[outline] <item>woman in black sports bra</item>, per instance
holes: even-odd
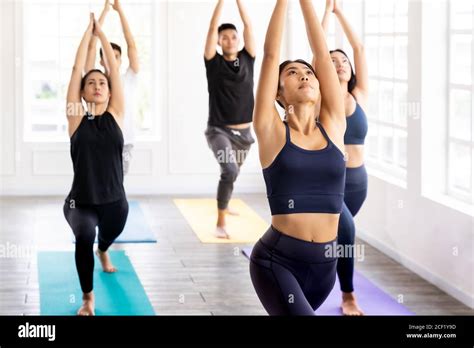
[[[65,217],[75,236],[75,259],[84,301],[76,314],[81,315],[94,315],[95,309],[94,304],[93,281],[94,257],[93,246],[98,226],[98,256],[105,272],[116,272],[109,258],[107,250],[124,228],[128,213],[128,204],[123,185],[122,151],[124,142],[121,127],[123,122],[124,98],[118,67],[112,47],[91,13],[89,24],[78,49],[67,93],[67,115],[70,140],[70,149],[74,172],[74,178],[70,192],[67,197],[63,208]],[[92,70],[83,77],[82,73],[85,66],[88,45],[93,34],[100,39],[110,70],[109,77],[99,70]],[[82,99],[87,104],[87,112],[84,108]]]
[[[315,68],[303,60],[289,61],[279,64],[280,50],[288,0],[278,0],[269,24],[264,49],[264,54],[254,113],[254,128],[258,139],[260,160],[263,170],[272,217],[272,225],[255,246],[250,257],[250,273],[253,285],[261,302],[270,315],[314,315],[316,310],[325,300],[334,286],[336,275],[336,239],[338,222],[343,202],[345,175],[344,143],[343,139],[346,125],[342,95],[336,72],[331,60],[322,29],[310,0],[300,0],[309,40],[313,52],[318,58]],[[281,106],[285,108],[287,122],[283,123],[275,106],[275,98]],[[316,123],[320,100],[322,101],[319,114],[320,123]]]

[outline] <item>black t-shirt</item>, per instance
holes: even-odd
[[[238,124],[252,122],[252,118],[254,103],[253,86],[254,88],[253,74],[255,58],[250,55],[244,47],[238,54],[236,61],[226,61],[223,56],[218,53],[210,60],[205,59],[206,73],[208,82],[209,100],[209,113],[208,124],[212,126],[221,126]]]

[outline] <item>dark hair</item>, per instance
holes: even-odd
[[[299,59],[295,60],[287,60],[281,63],[279,67],[279,71],[278,88],[280,88],[280,76],[282,72],[285,68],[287,66],[290,64],[295,63],[299,63],[304,65],[308,67],[313,73],[316,77],[316,75],[315,71],[311,64],[302,59]],[[279,101],[277,99],[277,103],[283,108],[284,108],[283,104]]]
[[[87,78],[93,73],[99,73],[103,75],[107,80],[108,86],[110,90],[111,88],[111,84],[109,76],[108,77],[105,73],[98,69],[94,69],[92,70],[91,70],[85,74],[81,81],[81,90],[82,92],[84,88],[86,83]]]
[[[357,82],[356,76],[353,69],[352,65],[349,58],[345,52],[341,49],[330,50],[330,54],[337,52],[342,53],[348,60],[351,70],[351,75],[350,79],[348,83],[348,92],[351,93],[355,87]]]
[[[120,46],[116,44],[111,42],[110,44],[113,50],[115,50],[119,51],[120,55],[122,54],[122,50]],[[100,58],[103,59],[103,51],[101,47],[99,53],[100,54]]]
[[[237,29],[235,25],[230,23],[222,23],[218,28],[218,33],[220,34],[222,31],[230,29],[237,31]]]

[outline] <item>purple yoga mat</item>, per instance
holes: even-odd
[[[361,274],[355,271],[354,278],[354,286],[356,290],[357,299],[360,306],[366,315],[414,315],[414,313],[409,310],[390,296]],[[338,280],[336,279],[335,285],[332,291],[324,303],[316,311],[316,315],[343,315],[340,308],[341,300],[341,293]],[[253,247],[246,247],[241,249],[245,256],[249,258]]]

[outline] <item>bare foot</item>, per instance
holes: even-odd
[[[82,305],[77,312],[78,317],[79,316],[94,316],[95,314],[95,309],[94,311],[95,304],[93,291],[89,292],[91,293],[83,294],[83,301]]]
[[[341,307],[342,309],[343,315],[348,316],[360,316],[364,315],[363,311],[360,308],[357,303],[354,293],[353,292],[351,293],[343,293],[343,299]]]
[[[238,211],[234,210],[233,209],[229,207],[229,208],[226,209],[226,213],[229,215],[234,216],[238,216],[241,214]]]
[[[229,239],[229,236],[226,230],[225,226],[217,226],[214,232],[214,236],[218,238]]]
[[[117,271],[117,270],[113,265],[111,262],[109,255],[107,252],[103,252],[98,249],[96,252],[96,254],[99,258],[102,265],[103,271],[107,273],[113,273]]]

